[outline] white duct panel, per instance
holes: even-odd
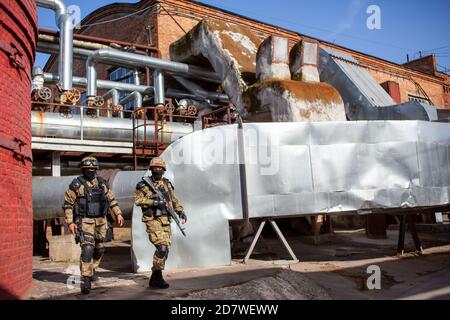
[[[389,213],[401,210],[411,213],[427,209],[440,211],[450,206],[450,161],[448,151],[450,147],[450,124],[415,121],[366,121],[362,122],[327,123],[280,123],[244,124],[245,147],[249,209],[249,218],[304,216],[315,214],[366,214],[372,212]],[[242,219],[239,171],[239,163],[208,162],[207,154],[211,155],[216,146],[216,153],[223,154],[230,150],[236,155],[237,135],[237,126],[225,126],[196,132],[175,142],[162,155],[168,164],[167,176],[174,182],[177,194],[189,217],[186,228],[187,238],[183,237],[173,224],[173,244],[167,265],[168,269],[225,265],[231,263],[228,220]],[[135,207],[133,225],[133,250],[137,271],[150,271],[154,249],[149,242],[142,222],[140,209]],[[267,163],[254,163],[259,154],[270,154],[272,163],[279,170],[269,173]],[[269,146],[273,152],[263,153]]]

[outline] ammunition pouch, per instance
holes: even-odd
[[[144,210],[143,211],[143,215],[147,217],[155,218],[163,216],[166,216],[170,214],[165,210],[166,209],[162,210],[155,208],[149,208]]]

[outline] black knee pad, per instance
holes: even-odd
[[[91,261],[93,259],[94,251],[94,246],[90,244],[82,245],[81,256],[82,261],[87,263]]]
[[[169,253],[169,247],[165,245],[158,245],[160,246],[156,246],[156,251],[155,253],[158,258],[162,259],[167,257]]]
[[[97,260],[101,258],[104,254],[105,252],[105,248],[96,248],[94,249],[93,258]]]

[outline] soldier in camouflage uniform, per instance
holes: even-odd
[[[96,267],[98,267],[105,251],[104,244],[108,227],[106,216],[110,208],[114,214],[119,225],[123,226],[123,219],[121,210],[107,182],[95,173],[99,168],[97,159],[90,157],[86,157],[81,160],[80,166],[83,172],[83,175],[73,180],[65,194],[64,204],[63,208],[65,212],[65,220],[69,227],[71,233],[75,235],[79,227],[85,237],[80,244],[81,248],[80,267],[83,280],[81,284],[81,291],[85,294],[89,294],[91,287],[91,283]]]
[[[146,223],[146,230],[149,236],[150,242],[155,246],[156,250],[153,259],[152,274],[149,281],[150,287],[167,289],[169,285],[164,279],[162,275],[169,252],[171,244],[171,218],[166,210],[166,206],[172,206],[183,224],[187,222],[187,217],[183,210],[184,210],[177,198],[175,194],[173,185],[169,180],[163,177],[164,171],[166,171],[166,163],[160,158],[155,158],[151,160],[149,168],[152,172],[151,181],[155,188],[159,189],[164,196],[164,199],[160,199],[157,195],[152,193],[144,180],[138,183],[136,187],[135,198],[135,204],[142,208],[143,214],[142,222]]]

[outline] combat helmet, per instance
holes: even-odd
[[[97,159],[93,157],[84,157],[80,162],[80,168],[85,169],[94,169],[98,170],[99,168],[99,164]]]
[[[162,158],[158,157],[154,157],[150,162],[149,169],[151,170],[152,167],[159,167],[163,168],[164,171],[166,171],[166,165],[165,161]]]

